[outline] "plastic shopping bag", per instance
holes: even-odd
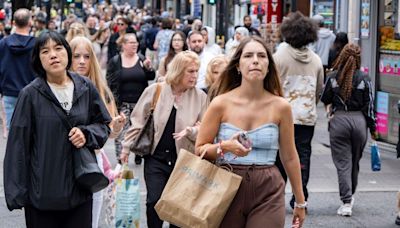
[[[117,180],[116,185],[116,199],[115,223],[115,227],[134,228],[139,228],[140,222],[140,198],[139,179],[133,177],[133,172],[130,170],[124,170],[122,174],[122,178]]]
[[[376,141],[373,141],[372,145],[371,146],[371,167],[372,171],[380,171],[381,169],[381,161],[380,156],[379,149],[377,145]]]

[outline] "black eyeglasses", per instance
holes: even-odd
[[[122,23],[117,23],[118,26],[124,26],[126,24]]]

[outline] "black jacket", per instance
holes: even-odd
[[[120,80],[122,68],[122,63],[121,56],[120,54],[115,56],[108,62],[106,77],[108,85],[114,96],[117,107],[120,108],[122,102],[119,97]],[[147,70],[145,67],[142,67],[145,73],[148,80],[153,80],[155,77],[155,71],[153,70]],[[143,66],[142,62],[146,59],[145,58],[142,54],[138,53],[140,64]]]
[[[373,90],[370,78],[365,74],[357,69],[353,77],[352,86],[352,93],[350,97],[347,101],[344,101],[340,94],[340,87],[337,82],[338,78],[338,71],[335,71],[327,75],[327,79],[324,90],[321,96],[321,100],[325,105],[332,104],[333,112],[340,110],[347,111],[362,111],[366,119],[368,128],[369,128],[371,133],[374,133],[376,129],[373,94]]]
[[[61,109],[71,124],[81,129],[86,138],[86,147],[92,150],[102,148],[106,141],[110,132],[108,125],[111,119],[105,106],[93,84],[88,79],[72,73],[68,73],[74,83],[73,102],[68,116],[61,106],[44,78],[38,77],[21,91],[13,114],[4,161],[4,190],[8,210],[19,209],[28,205],[41,210],[67,210],[75,207],[91,199],[92,194],[79,188],[75,185],[72,158],[73,146],[68,139],[68,131],[61,119],[56,113],[55,108]]]

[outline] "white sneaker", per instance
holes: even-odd
[[[355,200],[355,198],[353,196],[350,203],[351,205],[351,207],[353,207]]]
[[[346,203],[339,207],[338,211],[337,209],[337,214],[341,216],[346,216],[350,217],[352,214],[352,205],[350,203]]]

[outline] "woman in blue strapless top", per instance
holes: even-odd
[[[278,148],[279,149],[282,162],[289,177],[296,200],[296,204],[293,213],[294,221],[298,221],[301,227],[305,217],[305,204],[301,181],[300,165],[294,142],[294,132],[291,108],[288,102],[283,98],[278,76],[272,56],[263,40],[257,37],[253,37],[243,40],[219,80],[211,89],[211,94],[219,95],[213,99],[203,119],[196,142],[196,155],[206,151],[205,159],[217,160],[223,164],[228,164],[233,168],[233,172],[243,177],[241,185],[224,218],[220,227],[284,227],[285,217],[284,182],[280,173],[274,164]],[[252,143],[248,145],[239,141],[244,131]]]

